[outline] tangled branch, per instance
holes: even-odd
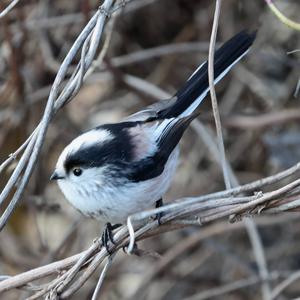
[[[234,214],[235,218],[230,220],[232,223],[245,217],[250,217],[260,214],[276,214],[280,212],[289,212],[298,211],[300,206],[299,193],[300,179],[294,180],[287,184],[284,184],[289,177],[298,175],[300,170],[300,163],[284,171],[277,174],[251,183],[227,190],[198,197],[181,199],[175,203],[137,215],[132,219],[137,220],[145,219],[160,212],[165,213],[161,220],[163,225],[159,226],[156,220],[143,225],[134,225],[135,233],[135,237],[137,241],[177,229],[193,225],[202,226],[205,224],[228,217]],[[31,283],[36,280],[60,272],[60,275],[48,283],[46,286],[34,287],[36,293],[29,299],[36,299],[46,294],[59,294],[62,299],[70,296],[82,286],[94,272],[104,259],[109,256],[105,248],[101,248],[101,239],[97,239],[88,249],[76,255],[29,271],[6,279],[0,282],[0,293],[13,288],[24,287],[31,289],[27,284]],[[120,249],[129,244],[129,234],[126,226],[122,226],[114,235],[115,244],[110,245],[112,253],[116,253]],[[261,188],[276,184],[280,183],[280,187],[269,192],[262,192]],[[248,196],[239,196],[245,193],[251,194]]]
[[[0,219],[0,231],[3,229],[14,209],[20,199],[32,173],[42,146],[50,121],[58,111],[67,103],[72,100],[79,90],[82,84],[85,74],[94,60],[102,36],[105,23],[111,13],[121,6],[118,5],[113,9],[114,0],[106,0],[99,8],[82,31],[74,43],[59,69],[51,89],[43,116],[40,122],[34,131],[26,141],[6,160],[0,165],[0,174],[23,152],[12,174],[0,195],[0,207],[4,205],[5,200],[10,196],[18,181],[18,186]],[[81,59],[64,88],[63,83],[66,77],[68,69],[79,51],[81,51]]]

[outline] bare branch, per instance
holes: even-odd
[[[6,208],[0,219],[0,230],[2,230],[20,199],[25,188],[28,182],[36,162],[44,140],[47,129],[51,120],[56,112],[76,95],[83,81],[83,76],[91,65],[93,61],[100,42],[105,22],[109,12],[115,0],[106,0],[94,15],[77,38],[63,62],[58,72],[51,89],[50,93],[42,119],[34,132],[21,147],[24,152],[12,175],[0,195],[0,206],[3,204],[19,179],[21,180],[12,199]],[[68,68],[82,46],[81,59],[78,65],[70,79],[60,94],[61,84],[65,78]],[[19,148],[10,158],[3,163],[0,167],[2,171],[15,158],[16,154],[21,153]],[[22,171],[24,173],[21,178]]]
[[[274,288],[271,295],[271,299],[276,299],[288,286],[292,284],[296,281],[300,279],[300,271],[296,271]]]
[[[13,0],[0,14],[0,19],[7,15],[19,2],[21,0]]]

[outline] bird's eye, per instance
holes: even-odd
[[[82,169],[80,168],[74,168],[73,170],[73,174],[76,176],[80,176],[82,173]]]

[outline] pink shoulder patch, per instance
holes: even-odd
[[[154,139],[153,141],[153,137],[151,134],[153,131],[151,127],[140,125],[128,129],[129,134],[132,139],[134,146],[135,144],[134,151],[134,160],[139,160],[147,157],[151,155],[155,152],[157,148]]]

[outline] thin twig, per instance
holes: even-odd
[[[208,73],[210,92],[213,111],[214,118],[216,127],[219,152],[223,173],[226,189],[230,189],[233,185],[238,185],[238,181],[233,172],[229,169],[229,165],[227,162],[222,132],[222,129],[216,94],[214,84],[214,61],[215,45],[220,14],[221,8],[222,0],[216,0],[216,4],[213,24],[210,42],[208,64]],[[262,288],[263,299],[269,300],[271,291],[269,284],[263,280],[268,277],[268,273],[266,265],[266,261],[261,240],[255,224],[252,220],[245,220],[245,225],[250,238],[254,253],[259,269],[261,277],[263,281]]]
[[[193,296],[184,298],[184,300],[198,300],[213,299],[217,297],[224,296],[229,293],[244,288],[262,283],[262,279],[258,276],[252,276],[252,277],[239,280],[235,281],[232,283],[226,284],[222,286],[207,290],[208,291],[201,292],[194,295]],[[278,272],[273,272],[264,280],[269,282],[273,280],[276,280],[279,276]]]
[[[296,281],[300,279],[300,271],[297,271],[295,272],[285,280],[278,285],[274,288],[271,295],[271,299],[275,299],[290,285]]]
[[[220,13],[221,9],[222,0],[216,0],[216,5],[215,9],[213,25],[212,30],[210,41],[208,61],[208,75],[211,100],[214,117],[216,127],[218,144],[219,151],[221,158],[223,174],[225,183],[226,189],[230,189],[231,187],[226,161],[225,149],[224,146],[220,116],[218,106],[215,89],[214,83],[215,79],[214,74],[214,60],[215,46],[218,26]]]
[[[107,273],[109,267],[111,266],[113,258],[114,258],[114,254],[110,256],[109,256],[105,265],[99,277],[99,279],[97,283],[97,285],[94,291],[92,298],[92,300],[96,300],[97,299],[102,285],[105,277]]]
[[[263,245],[258,231],[256,225],[253,220],[247,219],[244,220],[247,230],[247,232],[249,236],[252,246],[256,262],[257,262],[259,273],[259,277],[261,281],[262,297],[266,300],[270,300],[271,298],[271,288],[267,279],[268,279],[270,275],[268,271]]]
[[[275,5],[272,0],[265,0],[265,1],[272,12],[282,23],[293,29],[300,31],[300,23],[298,23],[286,17]]]
[[[13,0],[0,14],[0,19],[7,15],[19,2],[21,0]]]

